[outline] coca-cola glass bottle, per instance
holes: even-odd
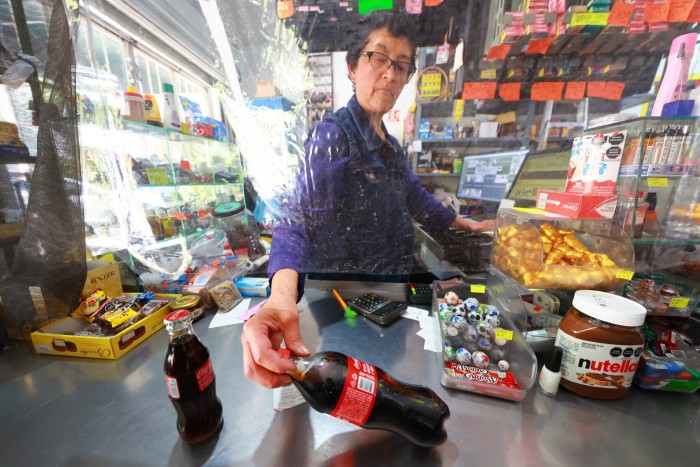
[[[395,379],[377,367],[337,352],[323,352],[304,357],[294,356],[288,349],[279,349],[280,355],[295,362],[298,371],[291,375],[294,384],[308,403],[316,410],[344,420],[364,428],[389,430],[401,435],[417,445],[430,447],[442,444],[447,436],[443,423],[451,415],[447,404],[429,388],[405,383]]]
[[[208,350],[195,335],[192,326],[192,319],[188,310],[180,310],[169,313],[163,321],[169,334],[169,344],[164,363],[164,371],[169,397],[177,413],[177,429],[184,442],[191,444],[203,441],[216,432],[223,422],[221,402],[216,394],[215,377]]]

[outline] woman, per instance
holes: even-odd
[[[392,109],[403,88],[414,72],[416,51],[411,38],[412,26],[405,16],[375,12],[363,18],[348,50],[346,61],[355,94],[344,108],[320,122],[310,135],[305,145],[305,159],[296,187],[287,204],[287,218],[275,225],[268,272],[271,278],[271,296],[263,308],[245,324],[242,337],[245,375],[250,379],[270,388],[292,383],[285,372],[294,370],[294,364],[275,353],[283,339],[288,348],[300,356],[309,353],[300,336],[296,304],[303,290],[304,272],[331,274],[342,273],[344,278],[380,280],[407,280],[411,267],[413,244],[413,219],[438,230],[452,227],[477,231],[494,230],[493,220],[476,223],[463,220],[444,207],[423,189],[417,176],[410,170],[398,141],[387,133],[381,118]]]

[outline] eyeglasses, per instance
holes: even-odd
[[[370,68],[371,70],[383,73],[393,66],[395,70],[395,72],[407,82],[411,79],[415,71],[415,65],[406,61],[399,61],[393,60],[383,53],[372,51],[366,51],[359,54],[368,58]]]

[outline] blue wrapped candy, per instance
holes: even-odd
[[[469,311],[473,311],[478,309],[479,307],[479,302],[476,298],[470,297],[464,301],[463,306]]]
[[[459,348],[456,353],[456,359],[458,363],[463,364],[470,364],[472,360],[471,354],[467,349],[463,348]]]

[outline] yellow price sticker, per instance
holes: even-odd
[[[689,298],[685,297],[676,297],[671,300],[671,301],[669,305],[669,308],[685,308],[687,307],[689,302]]]
[[[656,187],[668,187],[668,178],[662,177],[650,177],[652,178],[647,178],[647,185],[651,187],[651,186]]]
[[[634,272],[635,271],[625,270],[621,270],[617,273],[616,278],[626,280],[630,280],[633,278]]]
[[[571,20],[570,25],[571,27],[578,26],[606,26],[608,20],[609,12],[595,12],[587,13],[581,12],[579,13],[574,13]]]
[[[486,293],[486,289],[484,285],[480,285],[472,284],[470,287],[471,294],[472,293],[478,293],[482,294]]]
[[[166,169],[162,168],[146,168],[146,173],[148,180],[149,184],[156,185],[166,185],[170,183],[168,178]]]
[[[495,339],[513,340],[513,331],[500,328],[497,328],[495,334]]]

